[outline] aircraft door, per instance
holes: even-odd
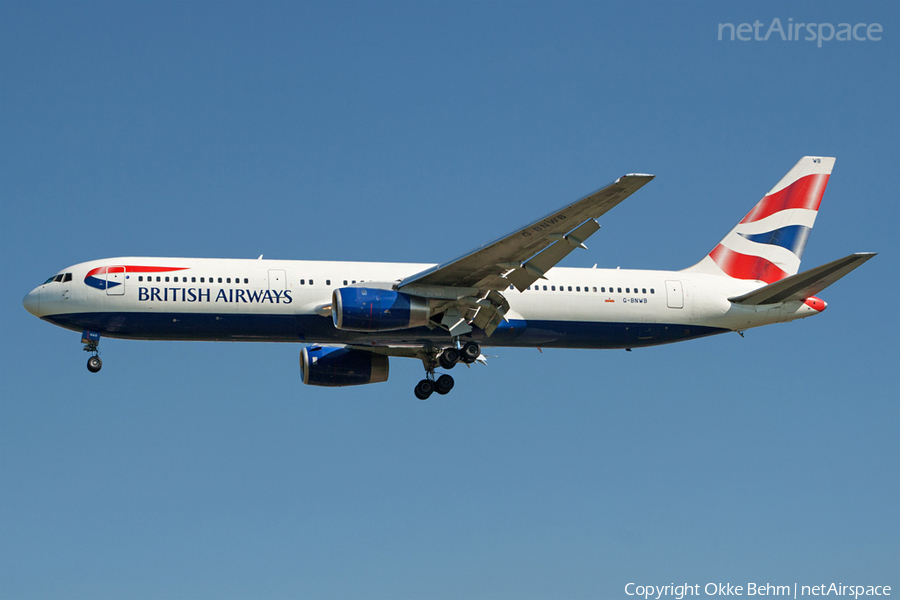
[[[106,276],[107,282],[106,289],[107,295],[125,295],[125,267],[121,266],[114,266],[112,267],[108,267]]]
[[[268,276],[269,290],[276,291],[282,291],[286,290],[286,275],[285,270],[277,269],[270,269],[268,272]]]
[[[680,309],[684,307],[684,298],[682,282],[677,280],[666,280],[667,306],[670,308]]]

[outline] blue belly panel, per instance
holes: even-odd
[[[330,317],[304,315],[112,312],[108,313],[81,313],[45,316],[45,320],[65,328],[80,332],[86,329],[100,333],[105,337],[129,339],[194,341],[252,341],[339,344],[420,344],[449,345],[452,340],[448,333],[441,329],[418,328],[391,332],[362,333],[336,330]],[[488,339],[480,329],[462,337],[462,341],[475,340],[486,346],[568,348],[635,348],[669,343],[727,332],[727,329],[683,324],[512,320],[504,323]]]

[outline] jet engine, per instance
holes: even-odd
[[[336,329],[362,332],[398,330],[427,325],[429,317],[429,307],[426,299],[391,290],[356,287],[337,288],[333,293],[332,304],[332,317]]]
[[[333,347],[310,346],[302,349],[300,357],[300,367],[303,384],[337,387],[383,382],[388,379],[389,369],[389,360],[387,356],[354,349]]]

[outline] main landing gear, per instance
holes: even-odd
[[[454,379],[448,374],[443,374],[436,378],[435,369],[438,366],[445,369],[451,369],[459,362],[470,364],[476,361],[481,354],[480,347],[476,342],[468,342],[460,347],[447,348],[424,359],[426,374],[426,378],[420,381],[415,387],[414,392],[417,398],[421,400],[426,400],[435,392],[441,395],[449,393],[454,385]]]

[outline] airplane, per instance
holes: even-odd
[[[855,253],[801,273],[798,267],[835,161],[832,157],[803,157],[704,258],[682,271],[568,268],[555,266],[601,228],[597,220],[655,177],[647,174],[626,174],[607,186],[457,258],[441,264],[232,259],[121,257],[85,262],[63,269],[27,294],[22,303],[31,314],[66,329],[81,332],[90,373],[101,371],[98,344],[102,336],[122,339],[283,342],[303,343],[299,367],[304,384],[339,387],[387,381],[390,356],[421,359],[427,375],[414,388],[415,397],[425,400],[435,392],[444,396],[455,386],[453,377],[435,371],[485,361],[483,347],[524,347],[628,350],[703,337],[805,318],[822,312],[827,304],[815,295],[876,255],[870,252]]]

